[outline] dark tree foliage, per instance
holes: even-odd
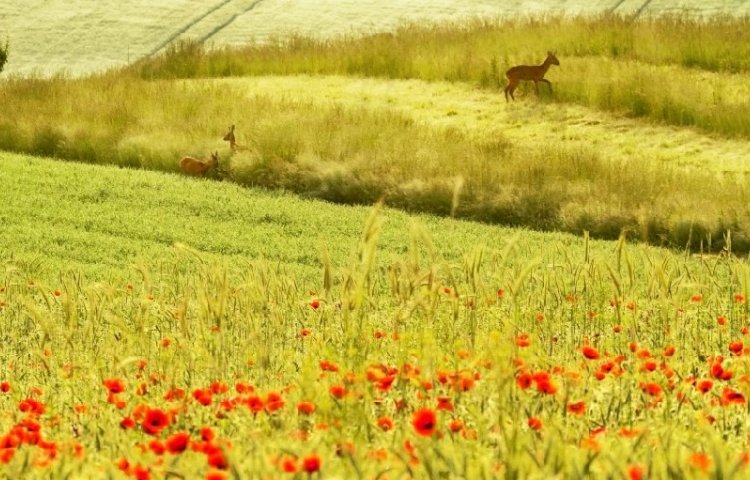
[[[0,72],[2,72],[4,66],[7,61],[8,56],[8,52],[9,46],[8,41],[6,41],[5,46],[0,45]]]

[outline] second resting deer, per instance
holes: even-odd
[[[528,66],[530,65],[521,65],[515,66],[506,71],[506,76],[509,82],[504,91],[507,103],[509,97],[515,100],[513,93],[521,80],[533,81],[537,95],[539,93],[538,86],[538,82],[543,82],[547,84],[552,92],[551,82],[543,78],[547,71],[551,65],[560,65],[559,61],[556,57],[555,52],[547,51],[547,57],[541,65]]]
[[[230,148],[233,151],[246,150],[246,148],[241,146],[236,143],[236,139],[234,133],[235,125],[231,125],[228,132],[223,138],[223,140],[229,142]]]
[[[211,160],[204,161],[188,156],[182,158],[179,163],[181,169],[184,173],[197,176],[204,176],[209,169],[218,167],[218,151],[211,154]]]

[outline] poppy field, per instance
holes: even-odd
[[[695,256],[621,242],[610,244],[567,235],[524,232],[426,217],[414,223],[410,235],[393,237],[393,230],[405,231],[406,215],[386,210],[318,205],[294,208],[311,228],[323,228],[314,217],[331,218],[362,233],[340,251],[331,232],[331,250],[317,248],[317,268],[232,259],[210,244],[202,253],[180,242],[198,243],[190,232],[163,247],[160,260],[134,257],[131,265],[99,266],[97,272],[76,267],[55,269],[52,246],[17,242],[3,233],[4,271],[0,280],[0,320],[3,324],[0,376],[2,474],[12,478],[596,478],[741,478],[747,475],[748,316],[746,262],[731,255]],[[3,182],[18,189],[3,196],[11,228],[22,236],[25,228],[79,229],[75,219],[33,211],[34,205],[63,203],[67,193],[59,186],[40,187],[58,167],[60,180],[80,172],[78,209],[97,217],[119,212],[127,218],[128,198],[92,204],[88,190],[97,191],[102,180],[131,190],[150,206],[170,199],[189,213],[192,188],[249,200],[242,189],[145,171],[132,179],[130,171],[9,156]],[[264,214],[266,192],[251,196],[258,214]],[[91,246],[73,241],[66,254],[73,258]],[[102,241],[98,254],[107,257],[118,247]],[[279,228],[279,243],[296,235]],[[483,242],[471,248],[464,234]],[[150,226],[140,234],[147,249]],[[142,223],[150,223],[152,213],[145,209]]]
[[[424,2],[287,1],[51,2],[11,0],[0,5],[0,43],[8,36],[9,56],[0,80],[0,478],[19,479],[570,479],[750,479],[750,295],[748,186],[750,43],[746,2],[668,1]],[[517,103],[503,99],[506,68],[542,61],[546,50],[556,48],[561,62],[548,72],[554,90],[519,87]],[[180,170],[180,158],[206,159],[215,152],[214,169],[198,179]],[[241,147],[221,141],[231,124]]]

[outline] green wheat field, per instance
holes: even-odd
[[[0,11],[0,479],[141,479],[740,479],[750,477],[750,197],[750,4],[742,1],[462,1],[245,0],[113,1],[9,0]],[[523,82],[510,103],[503,94],[510,66],[540,64],[549,50],[560,60],[545,73],[553,88]],[[233,124],[236,144],[224,139]]]

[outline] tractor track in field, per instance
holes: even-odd
[[[608,10],[608,13],[613,13],[627,0],[618,0],[616,4]]]
[[[255,0],[252,4],[242,11],[233,15],[227,20],[214,28],[210,32],[199,39],[200,43],[205,43],[209,39],[222,30],[231,24],[240,16],[244,15],[253,10],[260,4],[265,0]]]
[[[160,43],[145,56],[150,57],[158,53],[168,45],[174,41],[202,20],[221,8],[232,2],[234,0],[222,0],[186,24],[175,31],[165,40]]]
[[[653,0],[646,0],[642,6],[637,10],[633,16],[633,20],[637,19],[641,14],[648,6],[651,2]]]

